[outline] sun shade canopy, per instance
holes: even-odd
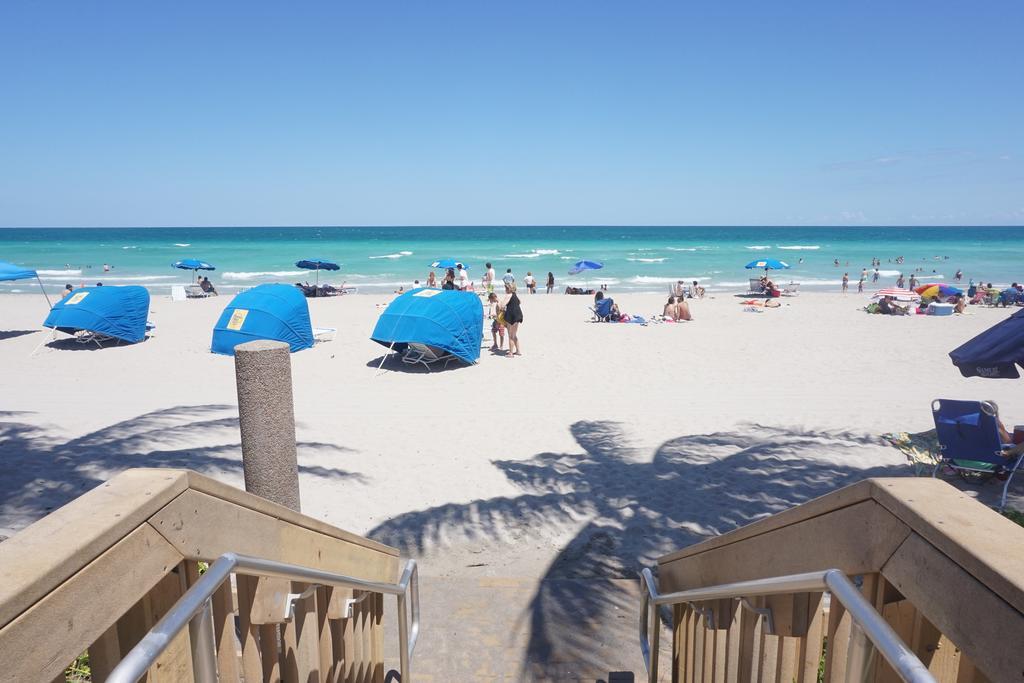
[[[468,363],[474,363],[479,359],[483,330],[483,308],[478,295],[469,292],[420,288],[409,291],[393,300],[380,316],[370,339],[402,353],[410,343],[420,343],[446,351]]]
[[[307,302],[302,292],[292,286],[281,284],[263,284],[236,295],[222,313],[213,330],[211,352],[233,356],[235,345],[257,340],[274,340],[288,343],[291,352],[313,347],[314,340]]]
[[[104,286],[78,288],[53,306],[43,325],[70,334],[80,331],[87,331],[112,337],[131,343],[139,342],[145,338],[150,298],[148,291],[142,286]]]

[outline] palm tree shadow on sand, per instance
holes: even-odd
[[[579,529],[552,560],[524,617],[530,620],[529,644],[521,673],[523,677],[540,662],[592,662],[597,669],[605,663],[593,661],[594,637],[611,620],[636,607],[610,598],[615,579],[634,579],[642,566],[653,566],[659,556],[789,508],[867,477],[908,475],[897,454],[869,450],[881,446],[876,437],[845,432],[819,432],[747,424],[734,431],[678,437],[662,444],[651,458],[629,445],[628,436],[620,423],[579,421],[569,427],[583,453],[542,453],[523,461],[494,461],[495,465],[523,491],[522,495],[441,506],[399,516],[377,527],[369,535],[413,555],[454,540],[527,538]]]
[[[102,428],[68,441],[52,430],[22,421],[25,413],[0,411],[0,465],[4,469],[0,480],[0,529],[22,527],[102,483],[121,470],[136,467],[189,468],[214,477],[241,476],[242,468],[236,405],[212,405],[176,406],[150,412]],[[361,475],[341,469],[301,464],[304,457],[321,452],[343,453],[349,450],[336,445],[316,442],[299,442],[300,473],[336,480],[362,480]]]

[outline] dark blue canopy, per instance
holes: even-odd
[[[70,334],[83,330],[105,335],[133,343],[143,340],[145,336],[150,297],[147,290],[140,286],[103,286],[76,289],[53,306],[43,325]]]
[[[479,359],[483,330],[483,307],[477,295],[469,292],[420,288],[411,290],[392,301],[379,318],[371,336],[372,340],[400,352],[404,351],[409,343],[420,343],[446,351],[469,363],[474,363]]]
[[[1024,366],[1024,310],[1021,310],[975,337],[948,354],[964,377],[975,376],[989,378],[1020,378],[1017,365]]]
[[[334,271],[341,269],[338,264],[328,260],[322,259],[306,259],[296,262],[296,267],[304,269],[316,270],[320,269]]]
[[[222,313],[213,330],[211,349],[214,353],[233,355],[235,345],[256,340],[274,340],[288,343],[292,352],[312,347],[314,342],[307,301],[301,291],[292,286],[281,284],[262,284],[235,296]]]
[[[172,267],[185,270],[216,270],[213,265],[198,259],[192,259],[191,258],[177,261],[172,264]]]
[[[6,262],[0,261],[0,281],[8,281],[32,278],[38,277],[36,271],[19,266]]]

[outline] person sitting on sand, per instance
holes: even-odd
[[[879,313],[887,315],[908,315],[908,309],[898,305],[892,297],[886,296],[878,302],[878,309]]]
[[[678,299],[676,303],[676,314],[675,319],[678,321],[692,321],[692,316],[688,304],[684,299]]]
[[[70,284],[66,284],[65,288],[62,294],[61,298],[68,297],[66,296],[70,295],[73,290],[73,286]]]
[[[200,282],[200,287],[202,291],[208,294],[216,296],[217,293],[212,284],[207,277],[203,277]]]
[[[663,309],[663,317],[670,320],[675,321],[677,314],[677,300],[675,296],[670,296],[666,304]]]
[[[430,271],[426,281],[426,287],[431,288],[437,288],[437,283],[435,273],[434,271]]]
[[[966,300],[964,296],[956,296],[955,301],[954,312],[959,314],[963,314],[966,309]]]
[[[618,306],[612,298],[605,298],[603,291],[597,291],[594,296],[594,309],[597,316],[603,320],[613,320],[618,321],[621,317],[621,312]]]
[[[697,280],[693,280],[690,290],[690,297],[702,299],[706,292],[705,288],[699,285]]]

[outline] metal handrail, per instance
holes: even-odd
[[[935,678],[844,573],[837,569],[761,579],[686,590],[662,595],[658,593],[653,575],[647,567],[641,571],[640,647],[650,683],[657,682],[660,624],[655,607],[708,600],[742,598],[801,592],[827,591],[850,613],[854,626],[851,630],[851,645],[848,651],[847,681],[863,681],[868,672],[871,650],[868,640],[878,650],[903,681],[910,683],[935,683]]]
[[[410,664],[420,629],[419,616],[418,568],[415,560],[408,560],[397,584],[368,581],[340,574],[270,560],[231,553],[219,557],[199,579],[171,608],[113,670],[106,680],[112,683],[135,683],[143,676],[179,633],[188,627],[192,646],[194,678],[197,683],[217,683],[216,654],[211,598],[232,573],[264,577],[270,577],[397,596],[398,606],[399,653],[402,683],[411,683]],[[411,597],[411,615],[406,605]]]

